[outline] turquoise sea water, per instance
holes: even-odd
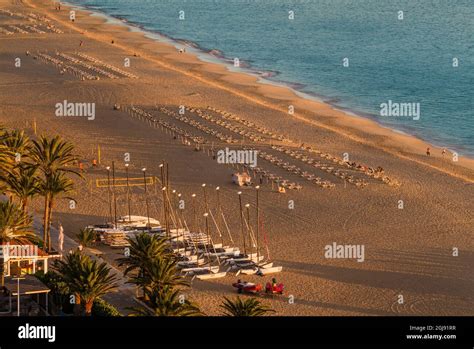
[[[285,83],[298,90],[313,95],[336,106],[373,119],[385,125],[470,156],[474,156],[474,0],[253,0],[69,0],[68,2],[90,8],[120,19],[149,31],[157,32],[199,49],[229,64],[238,56],[242,67],[252,70],[271,80]],[[405,116],[380,116],[380,104],[390,101],[401,103],[420,103],[420,120]],[[349,67],[343,67],[343,58],[349,58]],[[458,61],[458,67],[452,67],[455,57]],[[290,10],[295,16],[290,20]],[[404,12],[402,21],[399,10]]]

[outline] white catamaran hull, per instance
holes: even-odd
[[[278,273],[282,271],[282,266],[277,266],[279,267],[265,268],[260,268],[257,273],[257,274],[262,276],[271,274],[276,273]]]
[[[214,273],[206,274],[196,275],[196,278],[200,280],[205,280],[212,279],[221,278],[226,276],[226,272],[220,272],[218,273]]]
[[[195,266],[198,265],[202,265],[206,262],[205,261],[204,259],[197,259],[199,260],[191,261],[182,261],[177,263],[178,267],[184,268],[189,267]]]
[[[207,271],[209,271],[212,273],[217,273],[219,270],[219,266],[210,266],[212,267],[206,266],[208,267],[195,267],[182,269],[182,272],[186,274],[192,273],[194,274],[203,273]]]
[[[256,263],[262,261],[264,258],[264,256],[258,256],[260,257],[254,256],[251,257],[236,258],[232,258],[228,259],[226,261],[227,264],[234,264],[250,262],[254,262]]]

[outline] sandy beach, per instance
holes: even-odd
[[[65,4],[57,12],[53,2],[0,0],[0,53],[0,123],[8,127],[24,129],[33,138],[35,126],[37,134],[60,135],[74,144],[84,164],[85,180],[77,182],[77,206],[72,210],[67,199],[59,201],[53,217],[54,225],[61,221],[67,235],[72,237],[85,225],[106,222],[109,211],[106,186],[101,185],[107,175],[105,168],[114,161],[118,177],[125,177],[124,159],[130,156],[130,177],[141,179],[143,166],[151,177],[159,177],[162,160],[169,162],[171,184],[189,205],[194,192],[203,206],[201,183],[206,183],[210,207],[216,204],[215,186],[221,187],[221,201],[235,244],[241,246],[238,193],[241,189],[244,203],[255,204],[255,191],[250,187],[239,188],[230,180],[235,168],[219,162],[207,152],[228,147],[256,149],[261,155],[256,166],[301,188],[279,193],[264,179],[261,185],[260,207],[264,221],[265,238],[272,261],[284,269],[276,278],[286,286],[285,296],[263,299],[281,315],[321,315],[325,316],[378,315],[474,315],[474,239],[474,160],[462,157],[453,161],[453,154],[442,155],[442,150],[423,141],[382,127],[367,119],[348,115],[325,104],[301,98],[287,88],[258,83],[255,76],[230,71],[223,65],[204,63],[192,54],[179,52],[171,45],[153,40],[122,25],[113,25],[87,11],[76,11],[74,23]],[[230,274],[224,278],[210,281],[193,280],[191,288],[185,291],[208,314],[218,314],[222,296],[234,295],[235,291],[231,285],[238,277]],[[148,112],[181,131],[200,137],[206,142],[200,151],[184,143],[179,135],[157,124],[134,117],[124,109],[132,106]],[[365,260],[325,258],[325,247],[334,243],[364,245]],[[55,105],[62,102],[95,103],[95,117],[90,120],[84,116],[56,116]],[[162,220],[161,196],[156,181],[149,188],[150,216]],[[371,168],[382,167],[387,178],[385,182],[362,171],[342,165],[344,158]],[[146,215],[143,187],[135,186],[132,195],[132,214]],[[126,188],[116,188],[118,215],[127,215]],[[112,261],[124,252],[98,245],[106,260]],[[50,58],[72,63],[76,70],[61,71]],[[100,80],[80,78],[76,69],[101,76]],[[246,281],[267,282],[270,277],[246,276]],[[5,13],[35,14],[34,21]],[[32,23],[43,32],[35,32],[26,26]],[[100,153],[99,167],[91,167],[92,159],[98,159]],[[178,119],[181,115],[195,121],[191,124]],[[41,204],[39,200],[35,206],[36,214],[41,215]],[[11,25],[25,29],[26,33],[15,32]],[[96,59],[96,71],[89,69],[92,59]],[[260,174],[252,174],[254,183],[259,183]],[[184,214],[192,220],[190,209],[185,207]],[[179,114],[180,106],[187,106],[184,115]],[[431,157],[424,154],[427,147],[431,147]],[[202,118],[201,111],[214,118]],[[453,257],[453,249],[459,249],[459,255]]]

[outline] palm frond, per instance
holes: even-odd
[[[227,316],[235,316],[239,317],[252,316],[261,316],[265,315],[270,312],[275,312],[274,310],[264,305],[258,300],[255,298],[249,298],[244,301],[239,297],[236,297],[233,301],[224,296],[224,302],[220,307],[224,310],[223,314]]]

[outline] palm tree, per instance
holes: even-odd
[[[33,242],[37,239],[31,228],[32,221],[31,217],[24,212],[16,205],[8,201],[4,202],[0,202],[0,246],[7,243],[22,244]],[[1,285],[4,286],[4,260],[2,255],[0,262]]]
[[[94,230],[90,228],[83,228],[85,229],[80,229],[79,233],[76,236],[83,247],[87,247],[91,245],[95,242],[96,238],[96,234]]]
[[[94,300],[106,294],[117,287],[115,283],[116,277],[110,274],[111,268],[109,268],[105,262],[99,264],[97,261],[93,260],[88,256],[80,253],[80,251],[76,251],[66,256],[65,260],[59,261],[57,266],[58,272],[67,284],[76,297],[76,304],[84,304],[85,316],[90,316]]]
[[[40,193],[40,180],[37,174],[37,167],[32,165],[23,164],[19,164],[11,170],[7,171],[2,176],[0,173],[0,179],[4,184],[4,190],[18,199],[21,205],[22,210],[26,212],[28,203],[28,201],[36,196]]]
[[[130,244],[128,256],[117,259],[119,266],[127,265],[123,275],[126,276],[130,273],[134,272],[134,276],[127,281],[135,284],[143,289],[143,295],[146,299],[145,289],[151,284],[151,279],[158,280],[163,277],[166,284],[170,279],[173,272],[171,265],[165,264],[162,262],[154,262],[157,260],[168,260],[172,258],[172,255],[168,249],[167,239],[145,233],[141,233],[134,238],[127,238]],[[173,266],[174,272],[176,274],[175,266]],[[166,277],[164,273],[169,273]]]
[[[128,238],[128,242],[130,243],[129,252],[130,250],[129,256],[116,259],[118,260],[120,266],[125,265],[127,266],[124,272],[125,276],[131,272],[141,269],[152,260],[161,257],[171,256],[168,250],[168,245],[166,239],[155,235],[151,235],[144,233],[140,233],[134,238]]]
[[[201,312],[198,306],[192,302],[188,300],[180,298],[179,290],[175,290],[170,286],[166,286],[160,289],[156,288],[147,289],[146,292],[148,300],[147,304],[149,309],[146,308],[134,309],[136,311],[135,315],[152,316],[201,316],[206,315]]]
[[[1,174],[5,171],[11,170],[13,167],[15,163],[14,158],[15,158],[15,154],[6,144],[5,146],[5,142],[8,138],[8,134],[5,128],[0,125],[0,174]]]
[[[80,176],[80,174],[75,170],[68,168],[71,165],[78,159],[74,154],[74,147],[71,143],[64,141],[58,136],[51,138],[49,138],[42,136],[39,141],[35,140],[32,141],[32,147],[30,154],[31,159],[35,162],[46,177],[56,172],[70,172]]]
[[[8,243],[25,244],[36,240],[36,237],[31,228],[32,218],[24,212],[15,204],[8,201],[2,202],[0,200],[0,244]]]
[[[72,182],[64,176],[65,171],[82,177],[76,170],[67,167],[74,163],[77,159],[73,152],[74,148],[72,144],[63,140],[58,136],[51,138],[43,136],[38,141],[33,139],[31,150],[29,155],[31,159],[38,167],[43,176],[42,193],[45,197],[43,223],[43,235],[45,246],[50,247],[50,239],[49,234],[51,221],[52,211],[54,204],[54,196],[64,193],[72,189]]]
[[[14,164],[14,154],[8,147],[3,144],[0,144],[0,174],[13,168]]]
[[[21,158],[29,156],[29,151],[31,147],[31,142],[28,136],[24,132],[23,130],[11,130],[13,131],[4,130],[2,134],[2,144],[9,148],[9,149],[15,156],[20,154]]]
[[[40,185],[40,192],[45,197],[43,223],[44,230],[43,231],[43,241],[47,251],[51,249],[50,227],[52,219],[52,214],[57,198],[72,191],[75,183],[62,172],[55,172],[44,178]],[[67,198],[72,200],[72,198],[68,197]]]
[[[225,297],[224,298],[224,302],[220,307],[224,309],[223,314],[227,316],[235,316],[239,317],[246,316],[262,316],[270,312],[275,312],[274,310],[262,304],[261,302],[254,298],[250,298],[243,301],[239,296],[233,301]]]
[[[187,286],[189,284],[178,274],[176,266],[177,261],[169,258],[162,257],[147,261],[149,262],[141,267],[141,272],[130,278],[128,283],[132,283],[142,287],[145,290],[155,289],[159,290],[168,287],[173,287],[179,285]],[[147,295],[145,291],[145,299]]]

